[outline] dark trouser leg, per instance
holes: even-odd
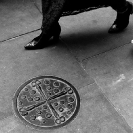
[[[109,6],[113,7],[112,8],[118,12],[122,12],[126,10],[128,5],[127,1],[125,0],[109,0],[108,2]]]
[[[42,11],[43,15],[42,26],[42,31],[47,34],[52,31],[53,26],[57,24],[63,10],[64,5],[66,0],[42,0]]]

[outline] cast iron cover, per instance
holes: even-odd
[[[51,76],[40,76],[29,80],[21,86],[19,88],[15,93],[15,94],[13,98],[13,105],[16,116],[18,117],[27,125],[37,129],[53,129],[58,128],[64,126],[74,119],[78,112],[80,107],[80,98],[78,93],[74,86],[72,85],[68,82],[67,81],[57,77]]]

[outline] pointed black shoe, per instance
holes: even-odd
[[[47,35],[43,34],[43,32],[38,36],[35,38],[24,47],[26,50],[33,50],[42,49],[49,46],[50,45],[49,42],[50,38],[53,37],[53,41],[56,42],[59,40],[59,36],[61,32],[61,28],[58,22],[57,24],[52,30],[51,34],[49,35]]]
[[[117,17],[113,24],[110,28],[108,32],[109,33],[118,33],[122,31],[128,26],[129,22],[130,13],[131,14],[133,14],[133,4],[130,2],[128,2],[128,6],[126,11],[123,13],[117,13]]]

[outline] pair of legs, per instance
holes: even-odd
[[[133,8],[132,4],[128,2],[125,0],[85,0],[46,0],[42,0],[42,10],[43,16],[42,25],[41,29],[42,31],[41,35],[33,39],[30,43],[25,46],[25,49],[31,50],[36,49],[40,49],[48,46],[48,42],[51,37],[54,37],[54,39],[58,40],[59,35],[61,31],[61,28],[58,22],[63,12],[69,11],[80,10],[81,8],[96,7],[100,5],[103,5],[110,6],[115,10],[117,11],[117,17],[115,21],[109,30],[109,33],[115,33],[121,31],[126,28],[129,22],[129,17],[132,12]]]

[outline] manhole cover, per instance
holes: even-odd
[[[78,93],[76,89],[71,84],[64,80],[60,78],[51,76],[42,76],[31,79],[22,85],[16,92],[13,99],[13,103],[14,109],[16,116],[20,118],[26,125],[30,125],[34,128],[43,129],[51,129],[58,128],[64,126],[74,119],[77,114],[79,110],[80,104],[80,98]]]

